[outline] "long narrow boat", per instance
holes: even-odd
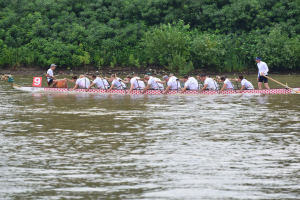
[[[70,92],[90,93],[111,94],[125,94],[125,91],[122,89],[114,89],[108,92],[104,89],[89,89],[87,92],[86,89],[77,89],[73,91],[69,91],[71,90],[67,88],[57,88],[39,87],[19,86],[21,87],[15,86],[13,86],[15,89],[27,92],[61,92],[65,93]],[[277,88],[275,89],[264,89],[260,90],[256,89],[252,90],[244,90],[240,93],[249,94],[295,94],[297,93],[289,89],[281,88]],[[238,91],[232,90],[225,90],[222,92],[220,92],[216,90],[206,90],[200,93],[198,90],[188,90],[182,94],[191,94],[195,95],[197,94],[206,95],[227,94],[237,94]],[[143,94],[156,95],[162,94],[160,90],[148,90]],[[173,90],[169,90],[167,94],[171,94],[172,95],[177,94],[181,91]],[[135,95],[141,94],[140,90],[133,90],[131,94],[137,94]],[[300,88],[292,88],[298,91],[300,91]]]
[[[35,93],[40,92],[61,92],[66,93],[70,92],[75,93],[88,93],[111,94],[126,94],[125,90],[123,89],[114,89],[108,92],[104,89],[89,89],[87,92],[86,89],[77,89],[73,91],[72,91],[68,88],[56,88],[42,87],[22,86],[15,83],[13,78],[6,75],[7,76],[2,76],[2,79],[7,80],[15,89],[20,90],[26,92],[31,92]],[[250,90],[244,90],[240,93],[247,94],[295,94],[297,93],[293,90],[300,91],[300,88],[291,88],[294,90],[288,89],[290,88],[275,88],[271,89],[264,89],[260,90],[256,89]],[[183,93],[183,94],[192,95],[202,95],[233,94],[238,94],[238,90],[225,90],[222,92],[217,91],[219,90],[206,90],[202,92],[200,92],[197,90],[188,90]],[[163,91],[157,90],[148,90],[143,94],[153,95],[157,95],[162,94]],[[179,93],[181,91],[175,90],[169,90],[167,94],[174,95]],[[141,90],[133,90],[131,94],[135,94],[136,95],[141,94]]]

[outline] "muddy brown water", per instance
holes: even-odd
[[[0,199],[169,199],[300,199],[300,132],[299,111],[300,95],[295,94],[265,95],[226,95],[204,96],[133,95],[99,94],[38,93],[26,93],[15,90],[6,83],[0,82],[0,102],[1,107],[0,122]],[[295,88],[300,86],[300,76],[273,76],[273,78]],[[30,85],[32,81],[32,76],[19,76],[15,78],[18,83]],[[249,77],[256,87],[255,76]],[[270,82],[270,87],[281,87],[276,84]]]

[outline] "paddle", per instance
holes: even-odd
[[[263,75],[261,75],[281,85],[290,89],[291,90],[292,90],[297,93],[300,94],[300,91],[295,90],[289,87],[288,86],[281,83],[267,76]]]
[[[215,80],[213,80],[215,86],[218,94],[220,94],[218,87]]]
[[[107,88],[105,86],[103,79],[101,79],[101,80],[106,91],[107,93]]]
[[[122,80],[120,79],[119,81],[122,88],[123,90],[124,88],[125,94],[127,94],[126,90],[123,86],[122,84]]]
[[[178,78],[176,79],[177,83],[177,94],[178,92],[179,87],[178,89],[178,83],[179,79]]]
[[[161,93],[162,93],[161,89],[158,84],[156,81],[156,83],[157,85]]]
[[[136,79],[137,83],[140,93],[142,93],[138,82],[138,79]]]

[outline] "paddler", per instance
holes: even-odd
[[[225,76],[219,77],[218,75],[217,78],[220,79],[215,81],[222,82],[224,83],[222,89],[219,91],[222,92],[226,89],[229,90],[233,90],[234,88],[233,84],[231,83],[229,79]]]
[[[242,76],[239,76],[238,79],[231,79],[232,81],[236,81],[241,82],[242,87],[241,88],[239,91],[240,92],[242,92],[242,90],[250,90],[254,89],[253,85],[248,80]]]
[[[198,90],[199,84],[198,86],[198,81],[193,77],[191,77],[186,75],[184,76],[183,77],[183,82],[185,82],[184,86],[185,87],[181,89],[181,93],[183,93],[187,90]]]
[[[205,90],[216,90],[216,85],[215,81],[211,78],[210,78],[205,75],[201,75],[196,77],[201,81],[204,82],[204,87],[198,92],[201,92]]]
[[[90,86],[90,81],[89,79],[84,76],[86,75],[81,75],[80,74],[79,79],[76,80],[75,85],[73,89],[71,89],[71,91],[77,89],[78,87],[82,89],[85,88],[89,88]]]
[[[87,76],[86,74],[86,77],[89,77],[93,79],[93,80],[92,84],[85,90],[88,91],[92,86],[97,85],[95,86],[99,89],[105,89],[104,82],[100,77],[98,77],[94,74],[91,76]]]
[[[121,81],[123,80],[115,76],[117,75],[113,74],[112,74],[110,79],[105,78],[107,79],[107,80],[112,82],[112,83],[111,87],[106,91],[108,92],[112,90],[115,85],[117,89],[126,89],[126,85]]]
[[[151,89],[156,90],[164,90],[164,88],[163,84],[156,82],[157,81],[161,81],[160,79],[153,76],[151,76],[145,75],[144,77],[144,81],[147,82],[147,86],[144,88],[142,93],[145,93],[151,86]]]
[[[181,87],[179,81],[179,79],[178,78],[174,76],[175,75],[171,73],[170,75],[169,73],[169,76],[166,75],[163,77],[164,81],[157,81],[155,82],[160,83],[162,84],[167,83],[167,87],[165,91],[162,93],[165,94],[170,90],[179,90]]]
[[[55,79],[53,73],[53,69],[54,71],[57,65],[53,64],[51,64],[49,69],[48,70],[46,75],[47,79],[48,87],[50,87],[52,83],[53,83],[52,87],[56,86],[56,85],[58,82],[59,81]]]
[[[264,82],[264,85],[266,89],[270,89],[268,85],[268,78],[267,78],[264,76],[268,76],[268,72],[269,70],[267,64],[265,62],[264,63],[260,57],[256,57],[255,60],[257,64],[258,70],[258,75],[257,79],[258,83],[258,89],[262,89],[262,82]]]
[[[145,85],[143,81],[138,77],[136,76],[138,75],[133,75],[133,76],[132,78],[129,74],[129,76],[127,76],[127,80],[129,81],[131,86],[129,91],[128,92],[129,95],[131,93],[133,89],[137,89],[141,91],[142,90],[145,88]]]

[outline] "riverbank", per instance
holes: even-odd
[[[132,67],[122,68],[113,68],[113,69],[109,67],[101,69],[91,68],[91,67],[86,70],[75,70],[62,68],[58,67],[54,72],[55,75],[70,75],[91,74],[102,75],[107,76],[111,74],[124,75],[132,74],[143,75],[145,74],[158,76],[162,76],[171,72],[163,68],[156,66],[151,66],[147,68],[136,68]],[[46,68],[36,67],[26,68],[28,67],[21,67],[16,70],[9,68],[0,69],[0,74],[22,75],[39,76],[44,76],[48,70]],[[252,69],[248,71],[240,72],[224,73],[220,72],[216,72],[203,69],[196,69],[190,74],[193,75],[203,74],[212,75],[237,75],[241,74],[250,75],[255,74],[258,72]],[[270,74],[283,75],[295,75],[300,74],[300,71],[284,70],[286,71],[270,71]]]

